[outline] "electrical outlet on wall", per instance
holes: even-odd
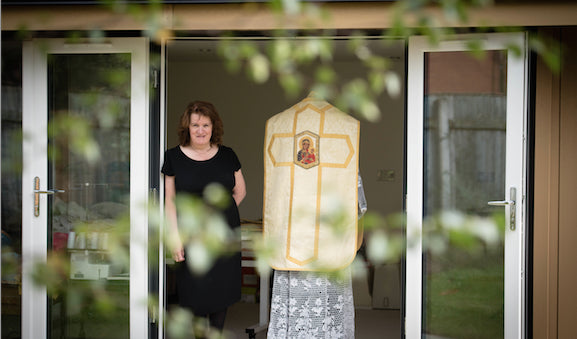
[[[394,182],[395,180],[395,170],[389,169],[378,169],[377,172],[377,181],[380,182]]]

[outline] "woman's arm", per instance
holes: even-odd
[[[243,199],[245,198],[246,194],[246,186],[244,178],[241,169],[239,169],[239,170],[235,172],[235,186],[233,189],[232,193],[233,199],[234,199],[237,206],[239,206]]]
[[[181,239],[180,238],[177,222],[177,215],[175,203],[175,177],[165,175],[165,212],[168,222],[168,244],[171,251],[173,259],[177,262],[180,262],[184,260],[184,251]]]

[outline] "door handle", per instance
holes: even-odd
[[[66,191],[60,189],[56,189],[40,190],[40,181],[39,177],[35,177],[34,180],[34,191],[33,189],[34,197],[34,216],[37,217],[40,215],[39,196],[39,194],[49,194],[49,195],[57,193],[62,193]]]
[[[516,229],[516,194],[516,188],[511,186],[510,190],[510,194],[509,199],[511,200],[494,201],[490,201],[489,200],[488,205],[495,206],[510,206],[509,210],[510,216],[509,227],[512,232]]]

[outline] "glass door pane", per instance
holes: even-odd
[[[55,194],[49,201],[49,215],[48,222],[50,249],[64,254],[70,265],[70,274],[66,282],[66,292],[60,295],[48,296],[50,338],[129,338],[129,265],[116,265],[109,257],[109,241],[111,236],[122,236],[116,229],[116,222],[123,216],[129,216],[130,172],[130,97],[131,90],[130,54],[49,54],[48,67],[49,147],[48,186],[65,191]],[[86,295],[74,293],[82,290]]]
[[[407,338],[522,338],[524,325],[524,275],[526,171],[526,106],[525,102],[526,82],[525,36],[521,34],[460,35],[432,46],[425,37],[411,37],[409,43],[407,138],[407,194],[406,198],[407,232],[405,313]],[[481,44],[480,54],[470,53],[471,39]]]
[[[475,58],[469,51],[453,52],[426,52],[424,58],[424,169],[423,216],[425,220],[447,213],[465,217],[486,217],[504,212],[502,207],[489,206],[486,202],[505,196],[505,165],[507,125],[507,55],[506,51],[487,51],[482,58]],[[458,246],[449,241],[443,251],[435,251],[434,239],[425,236],[423,240],[425,250],[423,258],[423,331],[427,337],[460,338],[503,338],[504,320],[504,241],[481,247]]]
[[[72,43],[63,39],[39,39],[25,42],[23,46],[23,95],[22,128],[23,132],[22,209],[22,338],[148,338],[148,189],[149,185],[148,40],[144,38],[111,38],[101,43]],[[35,268],[38,262],[48,262],[50,269],[42,274]],[[36,284],[34,275],[44,282],[52,276],[57,285]],[[121,252],[111,250],[121,247]]]

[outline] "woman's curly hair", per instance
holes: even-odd
[[[208,102],[200,101],[195,101],[188,104],[180,119],[180,124],[178,129],[178,133],[180,145],[184,146],[189,145],[191,141],[189,129],[191,115],[196,114],[207,117],[211,120],[212,126],[212,133],[210,143],[216,145],[222,145],[222,139],[224,132],[223,123],[214,105]]]

